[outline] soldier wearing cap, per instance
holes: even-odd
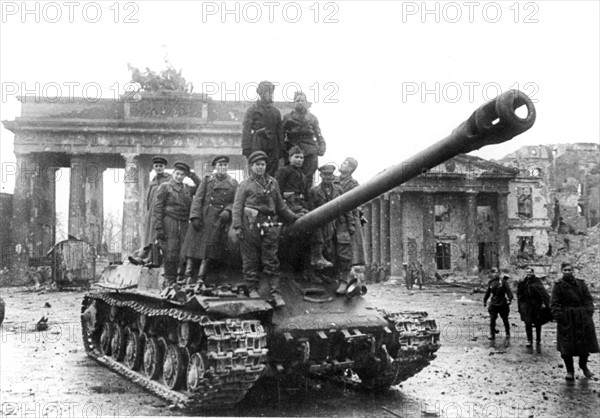
[[[169,181],[160,185],[157,191],[154,203],[153,222],[154,232],[163,249],[164,259],[164,274],[168,285],[174,284],[178,276],[183,277],[184,263],[181,252],[183,242],[185,238],[188,226],[191,203],[196,189],[183,183],[184,178],[189,176],[197,186],[200,181],[197,175],[190,172],[190,168],[186,163],[176,162],[173,167],[173,175]]]
[[[273,106],[273,101],[274,85],[270,82],[266,81],[262,81],[257,88],[257,92],[260,98],[257,102],[251,105],[246,111],[243,123],[242,138],[242,154],[247,157],[254,152],[259,150],[264,152],[267,156],[267,174],[273,177],[279,166],[279,159],[283,150],[283,141],[281,127],[281,115],[278,109]]]
[[[354,218],[354,231],[352,231],[352,226],[347,226],[350,228],[349,232],[352,237],[352,248],[353,254],[352,265],[365,265],[365,257],[363,243],[363,238],[361,216],[361,212],[358,208],[351,211]],[[358,187],[359,183],[354,179],[352,175],[357,168],[358,162],[355,158],[347,157],[340,166],[339,170],[340,174],[334,181],[336,184],[340,185],[344,193]]]
[[[231,212],[236,191],[238,187],[238,182],[227,174],[230,160],[228,156],[221,155],[214,158],[212,162],[215,172],[204,177],[193,199],[189,218],[192,225],[187,231],[184,248],[184,254],[187,258],[187,262],[185,274],[188,284],[194,283],[197,275],[199,285],[203,284],[210,263],[217,262],[223,262],[227,260],[227,232],[231,223]]]
[[[268,157],[263,151],[255,151],[248,158],[251,172],[249,178],[241,182],[236,193],[233,206],[233,228],[237,236],[241,241],[241,252],[243,264],[243,272],[248,288],[249,297],[254,298],[260,297],[259,290],[259,270],[260,266],[269,283],[272,303],[277,307],[286,305],[279,290],[280,268],[278,256],[278,242],[281,224],[277,221],[281,218],[291,223],[301,216],[293,213],[288,207],[282,197],[277,181],[266,173],[266,165]]]
[[[307,178],[302,169],[304,158],[304,154],[301,148],[297,146],[294,146],[288,151],[290,164],[278,170],[276,177],[281,193],[289,208],[296,214],[306,214],[308,211],[308,185]],[[302,260],[302,279],[307,282],[322,283],[314,274],[310,266],[310,253],[305,253]]]
[[[304,158],[304,153],[300,147],[294,146],[288,151],[290,164],[278,170],[275,177],[279,185],[283,198],[294,213],[308,212],[306,199],[308,194],[307,178],[302,169]]]
[[[311,240],[311,265],[317,269],[323,269],[335,265],[337,272],[339,283],[336,293],[341,295],[346,291],[352,258],[351,234],[354,230],[354,218],[351,212],[347,212],[335,220],[315,230]],[[311,188],[308,200],[309,209],[312,210],[334,199],[343,194],[342,187],[334,183],[334,175],[335,167],[329,163],[319,168],[321,183]],[[334,261],[334,265],[326,259]]]
[[[153,244],[156,238],[153,227],[153,223],[154,199],[159,186],[163,183],[168,182],[172,176],[164,171],[168,163],[166,158],[161,156],[155,156],[152,160],[154,170],[156,174],[150,182],[146,199],[146,207],[147,213],[144,230],[144,235],[142,238],[143,249],[136,251],[135,255],[128,258],[134,264],[143,264],[149,260],[147,260],[150,250],[150,245]]]
[[[304,151],[304,163],[302,169],[307,178],[309,188],[312,186],[314,173],[316,172],[318,165],[318,156],[324,156],[326,149],[326,143],[323,137],[320,129],[318,120],[313,114],[309,112],[309,105],[306,96],[303,92],[296,92],[294,96],[295,109],[288,114],[284,116],[282,124],[283,138],[288,149],[294,146],[298,146]]]

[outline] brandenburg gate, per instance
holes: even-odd
[[[146,197],[153,155],[165,155],[171,164],[177,160],[185,161],[201,176],[212,172],[211,159],[218,154],[230,155],[232,169],[242,169],[241,142],[242,121],[249,102],[228,102],[212,100],[204,94],[163,91],[142,93],[134,100],[99,99],[91,102],[82,98],[71,98],[53,103],[35,98],[20,97],[22,111],[21,116],[11,121],[4,121],[4,126],[15,134],[14,149],[17,160],[15,175],[16,180],[13,202],[12,236],[9,244],[13,250],[13,268],[27,267],[30,257],[42,257],[55,243],[55,217],[56,181],[60,181],[58,170],[64,167],[71,168],[68,222],[68,234],[98,247],[102,244],[104,198],[123,202],[122,251],[125,255],[141,245],[143,226],[146,213]],[[106,169],[124,169],[124,175],[114,180],[124,182],[124,196],[104,195],[103,174]],[[277,103],[283,114],[288,112],[291,104]]]

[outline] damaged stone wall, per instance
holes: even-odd
[[[548,189],[545,182],[538,176],[528,177],[520,176],[509,183],[508,207],[509,215],[509,234],[511,261],[514,264],[524,260],[532,261],[547,254],[549,247],[549,241],[548,232],[550,228],[549,208]]]
[[[463,272],[467,269],[466,258],[466,231],[467,214],[466,203],[464,197],[448,195],[436,195],[434,202],[435,204],[435,211],[434,232],[436,244],[448,244],[450,247],[450,270],[456,273]]]
[[[404,193],[402,203],[404,207],[403,211],[404,215],[402,218],[402,230],[404,233],[404,247],[405,249],[402,262],[410,264],[410,263],[423,260],[423,209],[422,197],[414,193]]]

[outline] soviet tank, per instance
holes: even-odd
[[[387,312],[372,306],[364,295],[366,290],[358,275],[352,278],[346,297],[335,296],[335,284],[304,284],[295,280],[294,257],[304,252],[311,231],[412,178],[459,154],[506,141],[530,128],[535,120],[535,109],[530,99],[522,92],[511,90],[483,105],[447,137],[407,160],[385,170],[369,181],[303,216],[283,232],[280,253],[282,260],[281,291],[287,305],[276,310],[267,302],[268,288],[261,289],[262,299],[247,297],[241,270],[231,266],[226,273],[207,277],[205,288],[180,290],[174,295],[166,291],[162,267],[148,267],[126,264],[108,266],[96,288],[84,296],[81,312],[83,339],[87,354],[114,371],[160,396],[183,407],[224,408],[237,404],[261,377],[269,374],[282,377],[315,375],[333,379],[350,377],[365,390],[386,389],[415,375],[433,360],[440,345],[436,322],[422,311]],[[524,105],[528,115],[520,117],[516,110]]]

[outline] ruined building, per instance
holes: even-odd
[[[525,146],[501,159],[499,163],[519,170],[519,174],[512,184],[509,199],[511,246],[511,255],[515,264],[536,263],[549,264],[557,251],[576,251],[586,246],[585,236],[589,228],[598,224],[600,220],[600,148],[598,144],[588,143]]]
[[[459,155],[368,203],[363,209],[369,222],[365,227],[365,245],[368,262],[386,266],[392,278],[400,278],[405,268],[416,262],[421,263],[426,274],[431,277],[436,273],[470,276],[489,269],[493,266],[508,267],[510,262],[510,247],[508,227],[508,199],[511,181],[516,178],[518,171],[480,158],[468,155]]]

